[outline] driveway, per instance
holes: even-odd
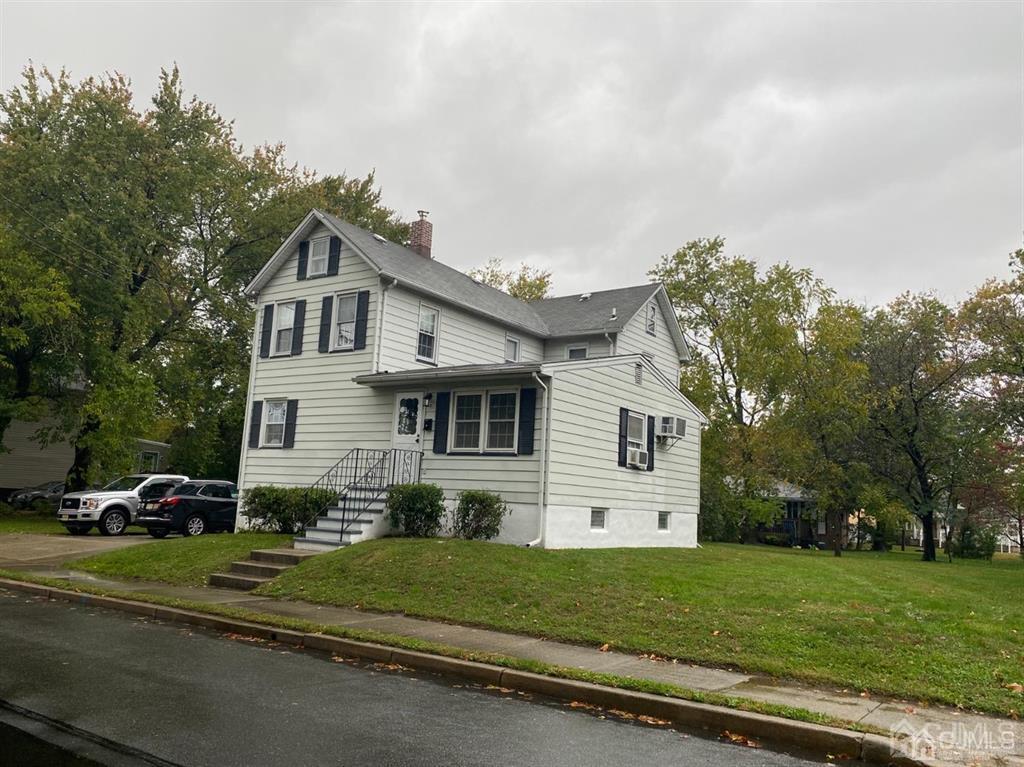
[[[151,542],[153,539],[146,535],[126,535],[117,537],[27,534],[11,534],[0,536],[0,568],[13,570],[26,569],[54,569],[60,566],[63,562],[130,546]]]

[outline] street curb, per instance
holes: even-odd
[[[112,609],[167,621],[198,626],[229,634],[241,634],[347,657],[399,665],[414,669],[458,676],[475,682],[539,694],[567,701],[577,701],[638,716],[648,716],[682,726],[719,734],[726,730],[782,746],[789,746],[886,765],[902,767],[933,767],[937,762],[917,759],[891,750],[891,741],[886,737],[708,704],[511,669],[499,666],[392,647],[322,634],[304,633],[211,614],[118,598],[54,588],[27,582],[0,578],[0,587],[22,592],[46,599]]]

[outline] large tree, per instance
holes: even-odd
[[[501,258],[492,258],[480,267],[470,270],[469,276],[485,284],[503,291],[514,297],[527,302],[539,300],[549,296],[552,272],[522,263],[517,269],[505,269]]]
[[[244,373],[252,316],[241,289],[310,206],[323,207],[391,238],[402,239],[408,231],[392,212],[382,206],[372,178],[317,177],[285,162],[281,145],[260,146],[246,152],[235,140],[232,125],[209,104],[184,95],[177,69],[163,73],[148,109],[136,110],[130,83],[118,74],[74,83],[67,74],[28,68],[21,84],[0,97],[0,217],[6,225],[12,248],[27,255],[36,269],[53,269],[64,275],[74,311],[64,327],[70,342],[44,350],[79,383],[77,395],[51,397],[49,407],[60,423],[49,438],[71,435],[76,455],[68,477],[71,487],[83,487],[101,467],[107,471],[125,467],[135,437],[152,429],[158,417],[187,429],[221,421],[244,396]]]
[[[934,539],[937,519],[953,500],[948,493],[963,465],[962,432],[957,428],[965,386],[972,372],[970,346],[954,313],[934,296],[906,294],[875,312],[866,320],[862,355],[869,371],[869,415],[871,430],[863,446],[864,457],[877,475],[884,478],[923,525],[923,560],[932,561],[936,558]]]
[[[705,392],[704,406],[711,420],[710,442],[716,445],[718,477],[704,477],[712,483],[702,485],[702,507],[710,510],[714,499],[729,499],[739,529],[749,538],[758,522],[770,521],[778,507],[765,501],[773,494],[778,467],[772,456],[779,449],[772,423],[782,407],[801,360],[797,337],[808,301],[827,292],[811,273],[780,263],[762,272],[752,259],[727,255],[723,238],[693,240],[663,260],[650,274],[665,285],[680,313],[681,326],[694,353],[694,360],[683,371],[682,388],[689,392]]]

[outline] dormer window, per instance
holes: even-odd
[[[646,332],[652,336],[656,336],[657,322],[657,307],[653,302],[647,305],[646,320]]]
[[[308,276],[312,277],[317,276],[323,276],[327,274],[329,258],[329,238],[324,237],[310,241],[310,248]]]

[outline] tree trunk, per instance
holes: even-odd
[[[934,537],[934,512],[930,509],[927,513],[920,517],[922,524],[923,531],[922,536],[923,555],[922,560],[928,562],[932,562],[936,561],[936,551]]]
[[[88,488],[88,477],[92,462],[92,448],[88,445],[87,438],[98,430],[100,426],[100,420],[95,416],[89,416],[82,425],[75,439],[74,448],[74,461],[68,472],[65,483],[67,492],[84,490]]]
[[[829,516],[828,525],[832,548],[834,557],[841,557],[842,553],[842,512],[837,510],[832,512]]]

